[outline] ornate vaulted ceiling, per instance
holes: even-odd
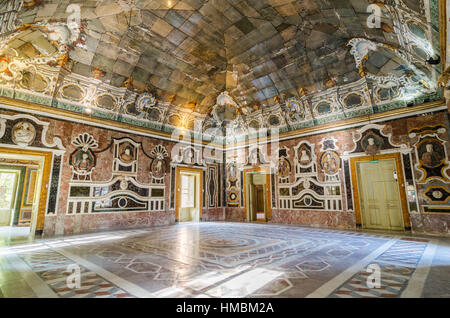
[[[0,0],[0,16],[3,22],[0,31],[0,82],[2,95],[74,111],[160,130],[170,131],[174,127],[194,128],[194,120],[198,119],[202,128],[227,126],[245,134],[248,128],[273,127],[290,130],[427,101],[441,98],[435,84],[441,67],[426,64],[426,60],[440,54],[437,0],[191,0],[105,0],[93,1]],[[378,27],[372,28],[367,22],[369,15],[366,10],[370,4],[377,4],[383,19]]]

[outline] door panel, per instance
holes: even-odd
[[[401,211],[402,209],[400,198],[399,188],[397,180],[394,177],[394,172],[396,169],[395,160],[382,160],[380,165],[381,171],[382,176],[385,181],[384,184],[386,203],[386,216],[390,224],[391,229],[403,229],[403,223]]]
[[[271,217],[271,208],[270,185],[270,174],[267,168],[258,168],[244,171],[244,203],[246,215],[248,221],[268,221]]]
[[[200,222],[202,211],[202,175],[200,169],[186,168],[179,168],[177,170],[176,206],[176,210],[175,215],[179,222]]]
[[[250,185],[251,189],[251,221],[255,221],[257,218],[257,197],[256,186],[254,185]]]
[[[394,171],[396,171],[396,164],[394,159],[388,159],[375,162],[362,162],[358,163],[358,177],[360,193],[360,200],[363,223],[365,228],[399,230],[403,229],[402,209],[398,183],[394,176]]]
[[[264,213],[264,187],[260,185],[256,186],[256,198],[257,206],[256,210],[259,214],[260,212]]]
[[[12,214],[15,206],[17,182],[18,177],[17,173],[11,172],[0,173],[0,226],[9,226],[11,222]]]
[[[28,226],[31,224],[32,208],[36,187],[36,183],[38,175],[38,169],[32,168],[26,168],[26,174],[24,186],[22,192],[22,198],[20,211],[19,215],[18,226]]]

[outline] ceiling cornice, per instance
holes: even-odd
[[[179,142],[179,141],[187,143],[200,144],[213,148],[223,149],[223,145],[209,142],[210,141],[201,141],[197,139],[178,136],[183,138],[175,139],[172,134],[153,130],[149,128],[145,128],[132,125],[111,120],[98,118],[87,115],[72,112],[52,107],[4,97],[0,97],[0,109],[20,111],[46,117],[73,122],[76,122],[88,125],[141,135],[158,139],[175,142]]]
[[[55,119],[77,122],[88,125],[141,135],[163,140],[175,142],[181,141],[187,143],[201,144],[205,146],[217,149],[229,150],[238,147],[246,147],[257,142],[260,143],[266,143],[271,138],[255,138],[236,143],[224,145],[191,139],[174,139],[171,134],[151,130],[151,129],[139,127],[106,119],[101,119],[50,107],[31,103],[23,101],[0,97],[0,109],[16,111],[21,111]],[[361,116],[337,122],[300,129],[279,134],[279,138],[284,140],[297,138],[306,135],[319,134],[327,131],[334,130],[346,129],[352,126],[362,125],[368,122],[387,120],[391,120],[400,117],[405,117],[412,116],[418,113],[439,111],[445,105],[445,100],[441,100],[405,108],[401,108],[385,112]]]
[[[445,100],[440,100],[409,107],[397,109],[381,113],[370,114],[344,120],[337,122],[310,127],[287,132],[279,134],[278,139],[281,140],[287,140],[301,137],[307,135],[312,135],[319,134],[331,131],[347,129],[351,127],[360,126],[374,121],[393,120],[398,118],[414,116],[418,113],[442,111],[443,106],[445,109],[446,105]],[[262,138],[254,138],[228,145],[224,147],[227,150],[239,147],[247,147],[255,143],[262,144],[272,141],[270,137],[264,137]]]

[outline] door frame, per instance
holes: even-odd
[[[247,178],[247,174],[253,172],[261,172],[266,175],[267,201],[267,205],[266,222],[271,219],[272,215],[271,192],[271,180],[270,167],[266,167],[262,166],[264,167],[260,167],[244,169],[244,174],[243,172],[244,178],[243,182],[244,192],[244,204],[246,219],[247,221],[251,222],[248,209],[248,202],[247,184],[246,180]]]
[[[390,159],[394,159],[396,168],[398,184],[402,209],[402,213],[404,229],[410,229],[411,227],[409,212],[408,208],[406,192],[405,187],[405,181],[402,161],[400,153],[395,153],[386,154],[364,156],[358,157],[350,157],[350,163],[352,183],[354,190],[355,219],[357,227],[363,227],[360,203],[360,197],[358,185],[358,175],[357,162],[368,162],[376,160]]]
[[[14,221],[14,217],[15,217],[18,198],[18,189],[21,172],[20,170],[19,170],[0,169],[0,173],[13,174],[15,175],[14,181],[13,198],[12,206],[10,206],[10,214],[9,225],[7,226],[12,226]]]
[[[176,182],[175,186],[176,190],[175,203],[175,222],[179,222],[179,215],[181,190],[180,185],[181,187],[181,172],[189,172],[198,173],[200,175],[198,188],[200,189],[199,198],[199,221],[202,221],[203,196],[204,189],[203,188],[203,169],[199,168],[192,168],[176,166]]]
[[[0,147],[0,153],[3,157],[17,159],[31,159],[39,162],[38,178],[37,180],[34,201],[33,199],[32,218],[30,229],[30,235],[34,235],[36,231],[41,231],[44,229],[45,213],[47,206],[47,204],[49,185],[53,156],[53,152],[50,152],[31,150],[10,148]]]

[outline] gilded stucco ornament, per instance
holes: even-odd
[[[410,56],[406,51],[395,48],[390,45],[375,42],[362,38],[353,38],[346,44],[352,47],[350,53],[354,56],[356,67],[359,71],[360,76],[365,77],[376,82],[378,87],[387,88],[396,86],[400,88],[404,97],[407,97],[411,94],[417,94],[418,91],[425,93],[435,91],[435,88],[430,78],[412,62]],[[374,51],[387,56],[392,56],[399,65],[391,73],[385,74],[380,72],[376,74],[367,71],[365,65],[369,60]]]

